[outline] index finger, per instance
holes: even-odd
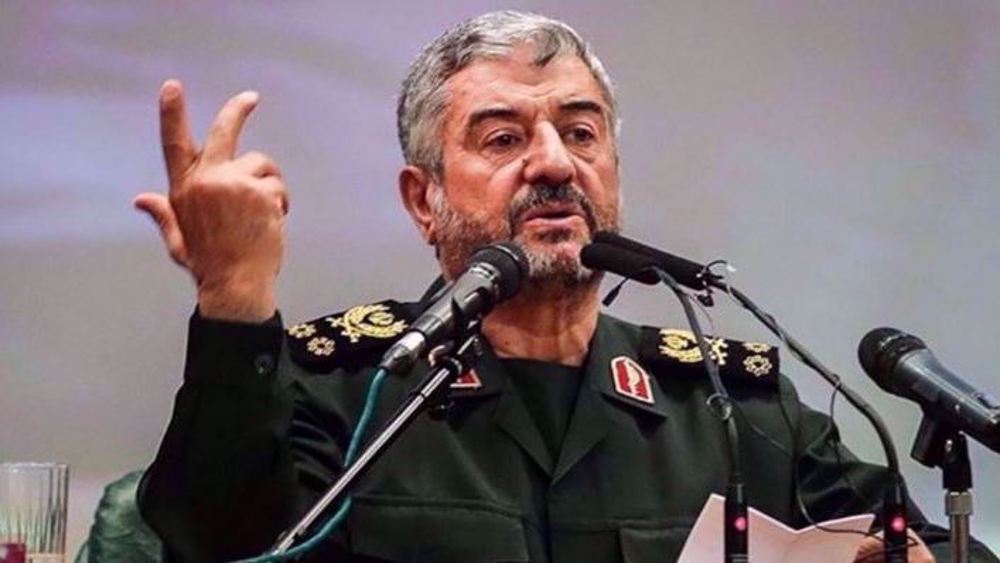
[[[190,131],[182,86],[178,80],[170,79],[161,86],[160,95],[160,122],[161,142],[171,188],[173,189],[178,180],[197,158],[197,148]]]
[[[202,157],[206,162],[217,162],[234,158],[239,136],[249,115],[256,105],[260,96],[254,91],[246,91],[231,98],[223,105],[211,127],[205,142],[204,151]]]

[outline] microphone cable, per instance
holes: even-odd
[[[784,403],[779,401],[778,406],[783,421],[791,441],[791,450],[771,436],[746,415],[738,403],[732,402],[733,412],[738,415],[752,433],[789,458],[792,463],[792,484],[797,507],[805,520],[806,524],[826,533],[853,534],[869,538],[878,538],[877,533],[835,529],[824,526],[813,518],[802,497],[801,480],[796,461],[800,457],[796,443],[797,433]],[[705,306],[712,304],[710,293],[694,294],[686,291],[687,301],[695,303],[712,328],[712,335],[718,335],[713,317]],[[620,295],[623,288],[631,279],[624,276],[606,295],[602,302],[606,306],[611,306]],[[835,400],[840,392],[840,385],[833,387],[827,413],[829,418],[822,434],[828,434],[833,427],[834,408]],[[864,496],[850,478],[840,469],[839,476],[857,499],[864,500]],[[839,449],[834,448],[838,469],[843,468],[844,462]],[[783,349],[790,351],[783,337],[781,337]],[[726,264],[724,260],[717,260],[710,264]],[[799,411],[801,417],[801,404]]]
[[[744,308],[748,310],[772,332],[778,336],[793,356],[822,376],[834,389],[834,398],[838,392],[866,417],[875,429],[883,446],[890,476],[883,500],[881,520],[886,532],[886,547],[884,551],[889,561],[900,561],[897,548],[905,548],[908,543],[905,486],[901,476],[895,446],[883,422],[869,405],[856,393],[844,384],[839,376],[828,369],[805,349],[778,324],[774,317],[762,310],[747,297],[705,266],[667,253],[613,233],[596,233],[593,242],[580,253],[586,266],[588,259],[598,269],[613,271],[646,284],[656,282],[652,271],[655,267],[674,269],[684,285],[708,293],[711,286],[722,289]],[[712,303],[710,294],[702,302],[707,305]],[[718,260],[712,264],[726,263]]]
[[[890,487],[883,502],[893,504],[890,509],[883,508],[883,516],[888,512],[903,516],[906,527],[900,532],[904,535],[901,539],[897,530],[894,545],[889,546],[883,552],[898,558],[901,553],[905,560],[907,550],[918,544],[905,535],[909,526],[909,520],[906,514],[906,495],[894,442],[882,420],[867,401],[846,385],[840,376],[828,368],[782,328],[773,315],[762,309],[747,296],[729,284],[725,277],[708,270],[713,265],[722,264],[732,269],[726,260],[715,260],[703,268],[703,273],[711,274],[700,277],[706,291],[713,286],[723,290],[734,302],[750,312],[767,328],[781,340],[782,346],[795,358],[821,376],[832,388],[829,407],[829,414],[824,434],[829,435],[834,426],[834,412],[836,397],[840,394],[865,417],[874,428],[882,443],[891,482],[886,485]],[[851,531],[829,529],[816,522],[809,513],[798,486],[800,482],[797,464],[793,463],[793,479],[796,483],[796,499],[800,512],[809,524],[827,533],[858,533]],[[844,467],[838,440],[830,445],[837,461],[838,470]],[[840,476],[859,499],[864,499],[857,487],[841,469]],[[883,532],[893,533],[893,522],[887,522],[884,517],[882,521]],[[782,415],[791,432],[793,428],[788,412],[781,406]],[[864,532],[865,537],[879,537],[874,533]]]
[[[267,563],[291,560],[304,555],[314,549],[329,537],[329,536],[345,519],[352,505],[352,498],[349,492],[346,497],[342,500],[336,512],[325,521],[318,531],[301,543],[280,554],[269,553],[255,557],[234,561],[233,563]],[[388,375],[388,371],[383,368],[378,368],[374,374],[366,392],[364,406],[353,431],[345,457],[343,467],[349,467],[361,446],[361,442],[377,408],[383,383]],[[278,541],[283,538],[279,536]]]

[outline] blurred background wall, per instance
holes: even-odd
[[[101,487],[125,472],[146,465],[155,451],[181,377],[187,318],[193,307],[192,283],[166,257],[153,225],[129,207],[135,192],[165,186],[157,129],[156,90],[168,76],[184,80],[199,139],[222,101],[242,89],[258,89],[263,97],[242,146],[267,151],[280,163],[292,193],[289,247],[281,284],[281,306],[286,320],[309,318],[387,296],[416,297],[434,275],[434,262],[397,202],[395,180],[400,160],[394,129],[394,98],[405,69],[420,47],[453,23],[484,11],[510,6],[563,18],[590,39],[618,84],[624,120],[622,147],[627,233],[696,259],[727,258],[739,268],[732,281],[770,308],[794,334],[871,400],[891,425],[913,493],[930,517],[944,521],[938,474],[907,460],[919,416],[916,406],[883,394],[862,374],[854,355],[859,338],[874,326],[893,325],[922,336],[946,364],[978,386],[1000,393],[996,377],[1000,225],[1000,4],[992,0],[829,1],[664,1],[408,2],[42,2],[7,0],[0,5],[0,459],[64,460],[72,465],[70,547],[74,550],[85,534]],[[973,531],[1000,551],[1000,459],[974,444],[976,508]],[[632,287],[615,306],[615,314],[649,323],[683,326],[682,314],[667,293]],[[837,413],[846,442],[865,459],[882,461],[871,429],[841,403]],[[716,330],[736,338],[768,338],[746,315],[724,302],[712,310]],[[788,357],[784,364],[808,403],[824,409],[830,390]]]

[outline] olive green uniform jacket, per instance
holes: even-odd
[[[727,469],[723,430],[704,404],[712,392],[689,334],[636,326],[602,314],[582,371],[579,395],[558,457],[550,454],[520,396],[509,388],[504,368],[488,348],[470,376],[451,389],[448,406],[420,416],[359,484],[347,523],[310,558],[323,561],[534,562],[662,562],[675,560],[708,495],[725,491]],[[157,458],[147,471],[139,493],[141,513],[162,538],[172,560],[220,561],[263,552],[335,479],[376,364],[382,352],[416,311],[416,306],[382,302],[282,330],[278,316],[262,326],[191,319],[185,378]],[[736,401],[747,496],[752,506],[797,528],[808,524],[796,501],[796,488],[814,520],[877,510],[886,472],[859,461],[841,446],[829,418],[802,406],[790,382],[778,374],[778,354],[770,346],[717,339],[713,346],[729,391]],[[410,377],[390,377],[385,383],[369,438],[402,402],[427,366],[417,365]],[[927,526],[914,506],[912,522],[944,562],[948,536]],[[615,387],[615,367],[625,362],[641,387]],[[996,561],[980,545],[976,561]]]

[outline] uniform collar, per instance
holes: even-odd
[[[499,396],[494,414],[494,422],[506,433],[556,482],[578,463],[601,441],[611,428],[616,411],[625,412],[635,417],[657,422],[667,417],[666,399],[655,378],[648,376],[648,382],[652,403],[641,401],[617,391],[614,384],[613,362],[617,358],[626,358],[645,370],[639,360],[641,337],[638,328],[601,314],[581,373],[580,389],[558,459],[553,459],[520,395],[511,387],[506,369],[489,346],[485,345],[484,350],[473,369],[480,385],[473,387],[451,388],[448,398],[458,401]]]
[[[649,382],[652,402],[642,401],[620,392],[615,388],[613,365],[616,358],[625,358],[632,361],[647,373],[651,373],[640,353],[642,335],[638,329],[629,330],[630,326],[617,319],[601,314],[583,367],[581,385],[602,395],[616,405],[637,414],[646,414],[663,418],[667,416],[666,400],[658,381],[650,375]],[[484,338],[482,356],[478,359],[472,369],[477,386],[467,386],[454,385],[449,392],[449,397],[455,399],[485,397],[507,391],[508,376],[502,364]]]

